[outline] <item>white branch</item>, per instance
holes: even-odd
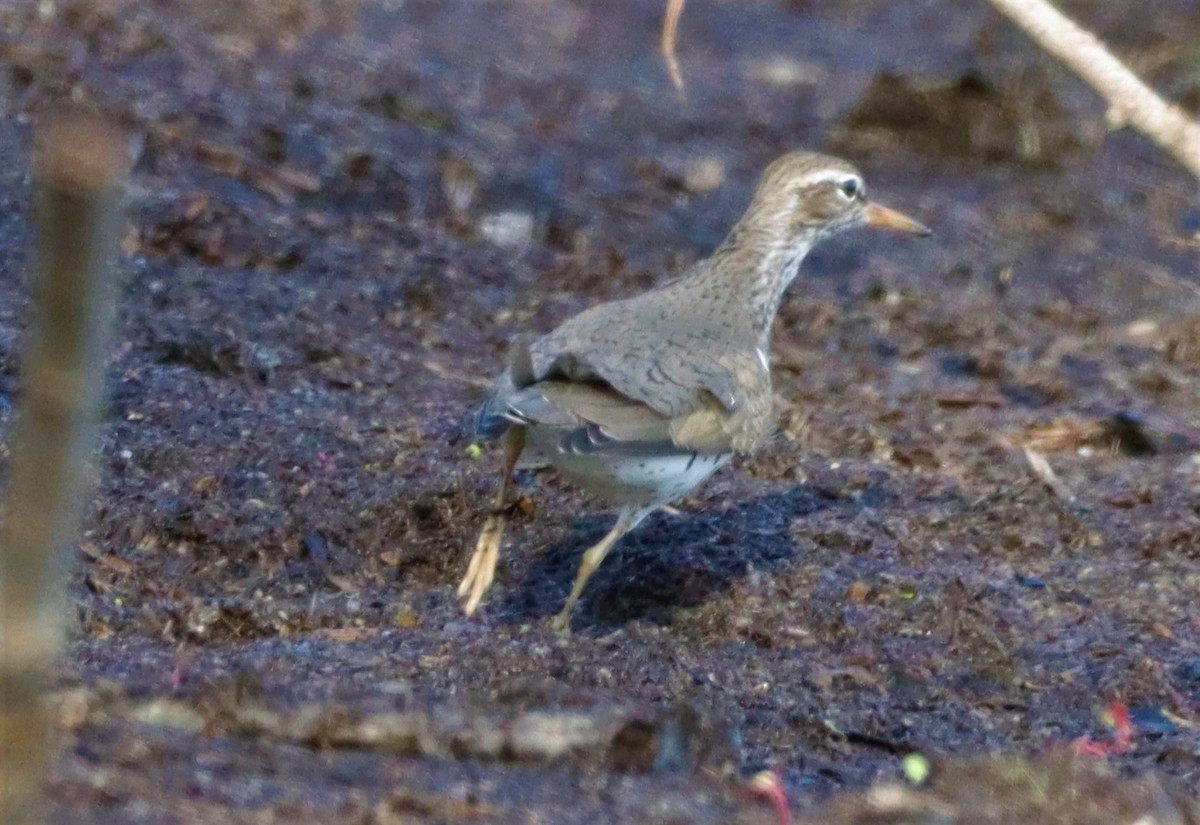
[[[1111,129],[1131,125],[1169,152],[1196,177],[1200,180],[1200,126],[1181,109],[1163,100],[1105,48],[1095,36],[1080,27],[1045,0],[989,0],[995,7],[1027,32],[1032,39],[1093,87],[1109,104],[1107,119]]]
[[[1067,66],[1096,90],[1109,104],[1107,118],[1110,128],[1117,129],[1129,124],[1133,126],[1172,155],[1196,177],[1200,180],[1200,126],[1181,109],[1165,101],[1139,79],[1093,35],[1080,27],[1045,0],[989,0],[995,7],[1027,32],[1040,46]],[[682,96],[684,86],[676,54],[677,31],[685,0],[667,0],[661,48],[673,84]]]

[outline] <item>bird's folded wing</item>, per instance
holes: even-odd
[[[683,416],[669,417],[602,384],[584,384],[567,381],[543,381],[516,392],[508,398],[508,415],[513,423],[532,424],[560,428],[564,431],[563,448],[575,452],[602,452],[628,454],[657,454],[674,449],[696,450],[718,453],[731,450],[730,436],[723,426],[728,416],[715,401],[708,408]]]
[[[602,385],[582,384],[565,381],[544,381],[524,391],[540,400],[539,407],[544,407],[544,423],[567,425],[588,423],[596,425],[610,438],[623,441],[655,441],[669,438],[670,419],[647,406]]]
[[[743,357],[733,354],[707,355],[701,342],[667,340],[604,350],[559,352],[551,358],[543,356],[538,376],[542,379],[563,379],[578,383],[604,383],[619,393],[669,417],[683,416],[709,408],[715,403],[729,412],[735,412],[745,405],[748,391],[767,376],[753,356]],[[535,365],[541,353],[535,351]]]
[[[770,384],[766,366],[752,342],[724,342],[728,345],[715,354],[700,332],[677,331],[664,336],[650,324],[627,328],[618,342],[613,324],[603,325],[600,313],[586,313],[530,346],[518,341],[510,354],[510,365],[477,415],[476,430],[481,437],[496,437],[513,424],[532,423],[563,427],[595,425],[607,440],[669,442],[683,448],[708,452],[747,451],[759,442],[769,423]],[[585,329],[576,329],[584,319],[591,319]]]

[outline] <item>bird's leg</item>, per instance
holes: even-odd
[[[502,479],[493,508],[489,514],[477,543],[475,551],[469,563],[468,570],[457,591],[460,598],[465,598],[464,611],[468,617],[476,610],[484,594],[493,582],[504,530],[507,520],[507,499],[511,476],[525,445],[527,430],[523,427],[511,427],[505,437],[505,461]]]
[[[574,586],[564,606],[551,622],[553,628],[561,632],[569,632],[570,622],[574,607],[592,574],[596,571],[612,547],[625,535],[633,529],[656,508],[652,507],[638,508],[628,506],[621,509],[617,522],[609,532],[600,541],[585,552],[581,561]]]

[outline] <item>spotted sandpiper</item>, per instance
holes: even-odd
[[[768,357],[772,326],[786,288],[796,276],[804,256],[820,239],[862,225],[925,235],[930,231],[908,216],[868,201],[862,175],[845,160],[808,152],[792,152],[774,161],[765,171],[747,211],[710,258],[697,263],[678,278],[637,297],[601,304],[581,313],[532,343],[520,338],[511,349],[510,362],[476,416],[477,436],[505,439],[505,467],[498,495],[458,592],[470,616],[493,581],[503,533],[510,476],[527,442],[566,478],[620,508],[615,526],[583,555],[574,586],[553,626],[567,631],[573,610],[589,579],[615,543],[649,514],[691,491],[736,454],[758,449],[772,428],[772,390]]]

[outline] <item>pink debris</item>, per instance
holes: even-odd
[[[1113,722],[1114,735],[1110,742],[1101,742],[1084,735],[1070,742],[1071,750],[1078,755],[1096,758],[1105,758],[1127,752],[1132,745],[1134,731],[1128,707],[1122,702],[1113,702],[1110,706]]]
[[[748,787],[749,793],[752,797],[770,802],[775,809],[780,825],[790,825],[791,821],[790,803],[782,779],[782,770],[777,766],[772,769],[760,771],[750,779]]]

